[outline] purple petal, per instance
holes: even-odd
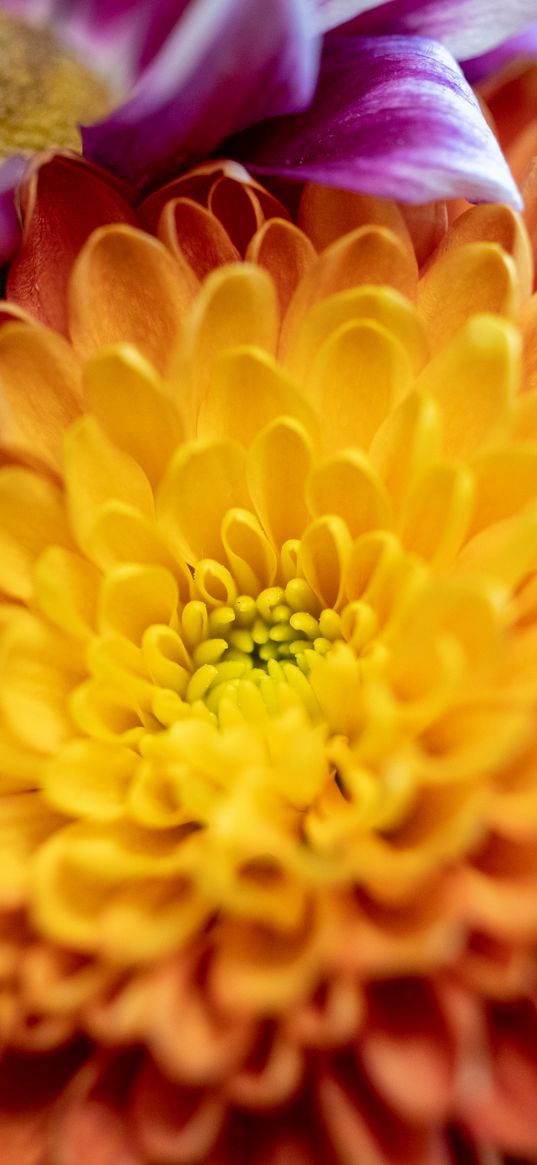
[[[269,18],[266,0],[192,0],[135,87],[131,98],[104,121],[82,130],[85,155],[140,186],[166,176],[185,161],[205,156],[229,135],[264,118],[304,108],[313,94],[318,68],[318,39],[313,35],[309,0],[271,0]]]
[[[19,245],[21,236],[21,228],[15,202],[15,190],[28,164],[28,159],[20,155],[13,155],[0,165],[0,266],[7,264],[13,257]]]
[[[316,0],[318,25],[322,32],[346,24],[345,32],[367,34],[407,34],[428,37],[440,41],[457,59],[466,59],[485,52],[526,28],[536,18],[536,0],[392,0],[379,6],[375,1],[366,5],[362,0]]]
[[[518,208],[522,202],[496,140],[484,120],[477,102],[458,65],[440,45],[420,38],[398,37],[372,38],[330,37],[323,54],[320,81],[314,102],[305,113],[274,121],[236,138],[228,149],[256,173],[280,175],[303,181],[310,180],[418,204],[437,198],[464,196],[473,201],[504,201]]]

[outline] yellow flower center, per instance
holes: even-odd
[[[16,153],[30,153],[51,147],[79,150],[81,145],[78,124],[90,122],[105,116],[112,106],[111,98],[103,81],[60,46],[52,32],[45,28],[32,26],[4,12],[0,14],[0,56],[2,60],[0,79],[0,160]]]
[[[209,709],[216,710],[223,695],[240,700],[242,681],[254,683],[267,693],[267,676],[275,683],[289,674],[289,667],[308,673],[308,649],[324,655],[340,632],[340,619],[336,612],[325,609],[320,612],[318,600],[304,580],[294,579],[286,587],[276,586],[265,588],[256,599],[249,595],[239,595],[233,604],[222,605],[209,612],[204,602],[191,601],[181,613],[185,637],[193,644],[190,679],[185,675],[183,691],[190,702],[204,696]]]

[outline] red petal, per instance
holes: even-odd
[[[81,247],[93,230],[108,223],[126,223],[137,225],[136,216],[125,196],[129,187],[105,180],[102,171],[71,155],[56,154],[45,158],[32,167],[20,191],[23,232],[21,248],[10,270],[7,287],[8,297],[47,325],[63,333],[67,334],[67,312],[66,291],[70,270]]]

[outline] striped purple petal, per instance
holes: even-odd
[[[141,186],[176,170],[183,162],[208,155],[227,136],[267,117],[305,108],[313,93],[318,69],[318,39],[313,34],[309,0],[271,0],[269,20],[265,0],[191,0],[142,74],[129,99],[104,121],[82,129],[85,156]]]
[[[320,81],[314,101],[305,113],[277,120],[241,135],[232,144],[233,155],[260,174],[274,174],[304,181],[310,180],[419,204],[437,198],[464,196],[473,201],[503,201],[520,208],[520,197],[495,138],[484,121],[477,102],[458,65],[443,47],[427,39],[396,36],[374,38],[330,37],[323,53]]]
[[[535,20],[537,13],[537,0],[391,0],[380,4],[373,0],[366,4],[363,0],[316,0],[318,29],[324,32],[346,24],[345,31],[362,34],[405,34],[429,37],[438,41],[450,50],[457,59],[465,59],[485,52],[523,30]]]

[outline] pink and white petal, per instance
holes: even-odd
[[[187,159],[204,157],[229,135],[264,118],[304,108],[313,94],[318,69],[318,39],[313,35],[311,11],[307,0],[271,0],[269,19],[265,0],[192,0],[134,88],[131,98],[105,120],[82,129],[84,154],[141,186],[168,175]]]
[[[518,58],[522,60],[533,59],[537,57],[537,23],[533,23],[530,27],[523,32],[509,39],[490,51],[465,61],[463,66],[465,74],[472,84],[477,84],[511,63]]]
[[[459,66],[442,46],[420,37],[329,37],[323,53],[319,85],[311,106],[303,113],[272,121],[237,137],[228,149],[254,172],[316,182],[417,204],[448,197],[463,197],[471,201],[501,201],[520,209],[521,199],[501,151]]]
[[[374,1],[366,4],[361,0],[317,0],[317,25],[323,32],[345,25],[345,32],[388,35],[401,33],[429,37],[438,41],[446,47],[460,60],[485,52],[523,30],[536,18],[535,0],[459,0],[390,0],[380,5]]]
[[[59,0],[2,0],[1,6],[1,10],[6,12],[18,18],[37,24],[45,23],[53,19],[55,13],[58,7]]]
[[[111,91],[120,101],[134,85],[149,62],[166,41],[192,0],[158,0],[158,4],[151,0],[67,0],[59,9],[55,23],[58,35],[85,60],[91,59],[92,66],[108,80]]]
[[[315,25],[318,31],[323,33],[346,26],[364,14],[368,14],[378,9],[384,9],[390,6],[384,0],[311,0],[315,10]]]

